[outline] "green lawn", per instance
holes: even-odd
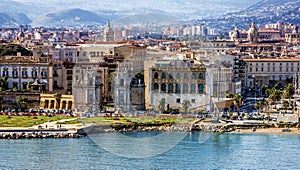
[[[6,116],[0,115],[0,127],[29,127],[40,124],[50,121],[56,121],[58,120],[70,118],[71,117],[63,116],[55,116],[51,117],[45,116]]]
[[[84,122],[85,123],[93,123],[106,125],[119,124],[130,124],[134,123],[153,124],[161,124],[170,123],[187,124],[195,120],[196,119],[188,118],[138,118],[120,117],[92,117],[88,118],[79,118],[76,120],[69,121],[65,122],[62,122],[62,124],[80,124]]]

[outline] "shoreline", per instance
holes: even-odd
[[[255,124],[239,124],[211,123],[207,123],[200,121],[202,122],[195,122],[187,124],[172,124],[168,123],[160,124],[154,124],[152,123],[148,124],[140,123],[130,124],[132,125],[124,124],[111,125],[97,124],[72,124],[60,126],[55,128],[57,126],[49,126],[52,128],[43,128],[46,126],[28,127],[0,127],[0,139],[9,139],[44,138],[78,138],[86,136],[93,133],[100,133],[123,132],[149,132],[153,131],[162,132],[208,132],[220,134],[265,134],[296,135],[300,135],[300,130],[299,125],[276,126],[276,124],[262,124],[258,122]]]
[[[230,132],[226,132],[228,133],[235,134],[261,134],[278,135],[276,134],[283,135],[300,135],[300,129],[296,128],[259,128],[254,131],[251,129],[238,129],[234,131]],[[288,129],[291,131],[286,131]]]

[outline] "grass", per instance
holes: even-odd
[[[1,115],[0,118],[0,127],[30,127],[32,126],[41,124],[49,121],[50,122],[59,120],[64,119],[70,118],[71,117],[63,116],[55,116],[51,117],[45,116],[5,116]]]
[[[83,122],[88,124],[90,123],[94,123],[98,124],[107,125],[118,124],[127,125],[135,123],[146,124],[164,124],[169,123],[174,124],[172,123],[183,124],[187,124],[195,120],[196,119],[188,118],[138,118],[120,117],[92,117],[88,118],[84,118],[84,119],[79,118],[76,120],[62,122],[62,124],[79,124],[83,123]]]

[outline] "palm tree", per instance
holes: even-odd
[[[275,105],[277,101],[281,100],[282,91],[279,90],[274,88],[274,87],[266,90],[266,94],[270,95],[268,97],[269,102],[270,100],[269,104],[272,105],[275,103]]]
[[[187,113],[189,109],[190,106],[192,106],[189,100],[184,100],[182,104],[183,109],[185,113]]]
[[[165,108],[166,103],[164,98],[160,100],[158,105],[158,109],[160,113],[163,113]]]
[[[295,92],[295,90],[292,84],[289,83],[285,89],[283,91],[283,97],[286,99],[291,99],[292,95],[293,96]]]
[[[240,107],[243,103],[243,96],[240,94],[236,94],[233,98],[234,105],[237,107],[238,111],[238,115],[239,115],[240,109]]]
[[[290,106],[290,102],[285,100],[282,102],[282,107],[284,108],[285,112],[284,113],[286,113],[289,106]],[[284,115],[286,114],[282,114]]]
[[[259,114],[261,109],[263,111],[265,107],[268,107],[268,101],[264,99],[262,100],[261,100],[256,103],[255,102],[254,108],[259,111],[258,112]]]
[[[254,104],[254,108],[258,111],[258,115],[260,112],[260,110],[262,106],[262,102],[260,101],[259,101]]]

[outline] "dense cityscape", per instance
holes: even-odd
[[[117,132],[197,132],[261,134],[299,134],[300,98],[300,62],[299,1],[285,1],[281,4],[275,1],[260,1],[243,10],[228,10],[224,15],[207,17],[195,17],[189,20],[182,21],[176,17],[154,14],[134,14],[131,19],[126,17],[113,21],[106,19],[97,20],[97,15],[81,9],[74,9],[67,11],[77,16],[74,20],[67,21],[63,19],[50,22],[39,18],[31,23],[22,23],[0,13],[0,139],[55,138],[81,138],[99,131],[113,134]],[[141,18],[159,18],[163,21],[139,22]],[[84,19],[79,16],[83,13],[88,16],[85,23],[75,23]],[[59,18],[57,12],[46,16]],[[240,167],[231,165],[226,167],[235,169]],[[43,26],[38,25],[44,21],[48,22]],[[217,165],[216,169],[223,168]],[[113,15],[117,12],[110,11]],[[41,168],[32,166],[26,167]]]

